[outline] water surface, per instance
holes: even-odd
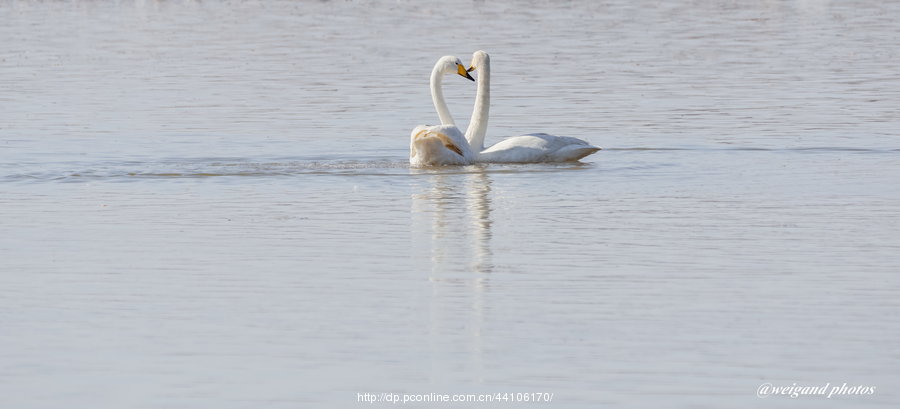
[[[0,11],[0,258],[0,404],[17,408],[238,408],[359,407],[357,393],[446,393],[551,392],[551,404],[500,404],[518,407],[897,407],[900,366],[900,277],[900,99],[899,4],[872,1],[698,2],[372,2],[4,2]],[[426,85],[431,66],[442,54],[468,58],[478,48],[494,57],[490,142],[528,131],[577,136],[606,148],[580,163],[410,169],[407,164],[409,131],[417,124],[437,122]],[[840,384],[876,386],[874,396],[757,398],[757,387],[766,382],[782,386]],[[444,82],[450,108],[464,127],[475,92],[471,81],[450,77]]]

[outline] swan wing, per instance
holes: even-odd
[[[410,164],[414,166],[466,165],[472,163],[475,155],[471,150],[462,132],[454,125],[419,125],[412,131],[410,142]]]
[[[583,140],[572,137],[551,135],[544,133],[535,133],[507,138],[487,148],[478,155],[478,162],[511,163],[561,162],[576,161],[600,150],[601,148],[594,146]]]

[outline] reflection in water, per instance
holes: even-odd
[[[461,174],[436,173],[429,177],[430,188],[427,192],[413,195],[413,237],[427,239],[430,253],[430,280],[432,284],[430,341],[432,354],[432,381],[441,382],[446,373],[459,373],[461,369],[472,376],[471,382],[481,383],[484,371],[482,331],[485,319],[485,294],[489,287],[488,274],[493,270],[491,247],[491,180],[482,167],[469,167],[476,172]],[[468,357],[467,363],[452,362],[453,368],[441,368],[442,357],[456,355],[454,351],[459,348],[466,348],[458,353]],[[459,368],[462,363],[466,368]]]
[[[481,168],[481,172],[469,174],[466,180],[467,200],[467,205],[473,228],[473,246],[474,258],[471,265],[474,270],[480,273],[489,273],[493,269],[490,246],[492,221],[490,217],[490,199],[489,195],[491,191],[490,180],[486,173]]]
[[[433,276],[460,271],[461,266],[467,272],[489,273],[493,268],[490,245],[491,237],[490,178],[481,167],[470,167],[478,170],[472,173],[460,174],[434,173],[429,179],[431,187],[427,192],[414,194],[412,210],[414,235],[419,238],[429,237],[430,243],[416,243],[418,247],[428,244],[431,256],[431,269]]]

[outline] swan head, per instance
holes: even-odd
[[[471,60],[469,68],[466,70],[469,72],[476,70],[483,67],[490,62],[489,54],[482,50],[477,50],[479,51],[474,52]]]
[[[472,162],[472,152],[465,143],[464,136],[453,126],[439,126],[419,125],[411,132],[409,164],[416,166],[457,165],[464,165]]]
[[[444,74],[457,74],[472,81],[476,80],[470,75],[465,67],[459,58],[452,56],[444,56],[439,60],[438,64],[439,70]]]

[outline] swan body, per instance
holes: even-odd
[[[594,146],[583,140],[574,137],[556,136],[543,133],[529,134],[507,138],[484,150],[484,144],[489,116],[490,94],[490,57],[486,52],[479,50],[474,53],[468,71],[478,70],[476,100],[471,121],[465,135],[471,149],[476,152],[475,162],[506,163],[523,163],[576,161],[596,152],[602,148]]]
[[[419,125],[411,132],[410,155],[410,164],[414,166],[465,165],[475,163],[475,154],[471,149],[463,133],[454,125]]]
[[[576,161],[601,149],[580,139],[572,137],[550,135],[545,133],[535,133],[507,138],[477,153],[476,162],[499,163],[527,163]]]
[[[433,69],[430,80],[430,85],[433,103],[441,121],[442,125],[421,125],[414,128],[410,136],[410,152],[409,163],[413,166],[466,165],[474,162],[476,155],[472,150],[464,134],[457,128],[444,99],[442,91],[442,80],[444,75],[454,73],[474,81],[458,58],[451,56],[446,56],[439,59]]]

